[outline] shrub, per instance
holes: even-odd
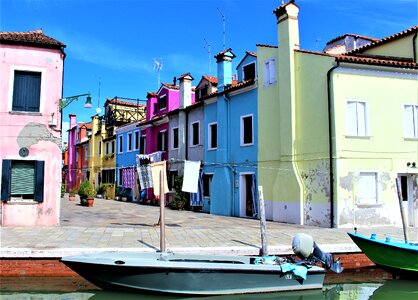
[[[78,189],[74,188],[70,190],[69,193],[70,196],[75,196],[73,195],[77,194],[77,190]]]
[[[96,192],[92,184],[87,180],[85,180],[85,181],[81,183],[79,187],[78,194],[79,195],[81,199],[91,198],[95,196],[96,194]]]

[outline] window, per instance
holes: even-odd
[[[115,182],[115,170],[113,169],[109,169],[111,170],[102,170],[102,182],[100,183],[105,183],[114,184]]]
[[[139,142],[140,144],[139,135],[139,131],[135,131],[134,134],[134,150],[139,150]]]
[[[122,173],[123,175],[123,170],[121,167],[119,170],[118,183],[117,181],[118,186],[122,186],[123,182],[122,184],[122,177],[123,179]]]
[[[119,137],[119,151],[117,152],[122,153],[123,151],[123,137],[121,134]]]
[[[253,144],[253,116],[251,115],[247,115],[249,116],[242,116],[241,119],[241,145],[249,145]]]
[[[367,136],[368,132],[367,131],[366,108],[366,102],[362,101],[353,101],[349,100],[351,101],[347,101],[346,120],[346,132],[348,136]]]
[[[252,79],[254,80],[255,78],[255,63],[250,63],[250,64],[243,66],[243,79],[244,81]]]
[[[108,155],[109,153],[109,142],[106,142],[105,147],[105,155]]]
[[[208,86],[207,83],[204,87],[198,90],[197,91],[198,98],[197,96],[198,100],[199,99],[207,95],[208,93]]]
[[[179,145],[179,132],[178,128],[173,128],[172,131],[172,149],[178,149]]]
[[[159,96],[158,102],[158,106],[159,110],[162,110],[166,108],[167,104],[167,97],[168,96],[164,95],[160,97]]]
[[[44,176],[44,161],[10,160],[2,160],[1,197],[1,201],[18,201],[33,200],[39,202],[43,202]]]
[[[418,139],[418,105],[404,105],[404,136],[405,138],[409,138]]]
[[[112,141],[111,146],[111,153],[114,154],[115,152],[115,141]]]
[[[274,58],[272,58],[264,62],[264,86],[269,86],[275,83],[276,81],[276,62]]]
[[[169,190],[174,190],[175,184],[175,179],[178,175],[178,171],[176,170],[172,171],[169,171],[168,182],[168,186]]]
[[[206,197],[210,197],[210,188],[211,182],[213,178],[213,174],[203,174],[202,178],[203,182],[203,196]]]
[[[140,149],[139,153],[141,154],[145,154],[146,148],[146,137],[145,135],[141,135],[140,140]]]
[[[377,187],[378,180],[376,172],[361,172],[359,175],[357,187],[357,204],[377,204],[378,200],[378,185]]]
[[[40,112],[41,80],[41,73],[37,72],[21,71],[15,70],[14,77],[13,96],[12,111]]]
[[[98,143],[98,155],[101,155],[101,151],[102,143],[100,140]]]
[[[128,152],[132,151],[132,133],[128,133],[127,138],[127,150]]]
[[[208,124],[208,145],[209,145],[208,149],[216,149],[217,147],[217,123],[212,123]]]
[[[157,147],[157,151],[166,151],[166,130],[163,130],[158,133]]]
[[[195,145],[199,145],[200,140],[199,135],[199,127],[200,123],[199,122],[195,122],[191,124],[192,141],[192,145],[195,146]]]
[[[85,157],[85,161],[89,160],[88,159],[88,145],[86,145],[85,147],[84,145]]]

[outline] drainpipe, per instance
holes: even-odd
[[[327,75],[327,80],[328,114],[328,123],[329,145],[329,153],[330,175],[330,220],[331,218],[330,227],[333,228],[334,226],[334,178],[333,157],[333,153],[332,130],[332,122],[331,99],[331,93],[330,86],[331,74],[336,68],[340,67],[339,63],[340,62],[336,61],[337,64],[332,67],[332,68],[328,70]]]
[[[416,51],[415,42],[417,37],[418,31],[415,31],[415,33],[412,40],[413,52],[413,59],[416,64],[417,62],[417,55]]]
[[[188,135],[189,129],[188,112],[185,108],[184,110],[186,119],[185,117],[185,145],[185,160],[188,160],[188,156],[189,140]],[[200,131],[200,128],[199,129]]]
[[[227,159],[229,164],[230,174],[231,185],[230,189],[231,213],[230,211],[231,216],[234,216],[234,190],[235,186],[234,179],[234,174],[235,172],[231,162],[231,157],[230,152],[231,154],[230,131],[230,99],[226,92],[224,92],[224,98],[228,105],[227,106],[227,155]]]

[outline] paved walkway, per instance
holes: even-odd
[[[104,251],[154,251],[160,248],[160,228],[153,225],[158,222],[159,214],[159,207],[149,206],[111,200],[96,199],[94,207],[88,208],[79,205],[79,201],[69,201],[67,194],[61,201],[61,226],[51,227],[1,227],[1,242],[0,257],[59,257],[80,253]],[[166,248],[173,251],[184,252],[254,255],[258,254],[261,243],[259,220],[250,219],[226,217],[186,211],[177,211],[166,208]],[[294,235],[299,232],[310,234],[323,250],[335,253],[358,252],[359,250],[345,232],[353,229],[334,229],[295,225],[272,222],[267,222],[267,240],[270,254],[292,254],[291,242]],[[393,239],[403,239],[402,229],[393,227],[380,227],[378,228],[360,228],[359,233],[366,235],[374,233],[383,238],[389,234]],[[410,239],[417,240],[417,228],[409,228]]]

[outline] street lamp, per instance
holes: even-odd
[[[73,101],[76,100],[78,100],[79,97],[87,96],[86,99],[86,101],[84,107],[87,108],[92,108],[91,95],[90,93],[85,93],[87,94],[83,94],[67,97],[63,98],[59,100],[59,108],[61,112],[66,107]]]

